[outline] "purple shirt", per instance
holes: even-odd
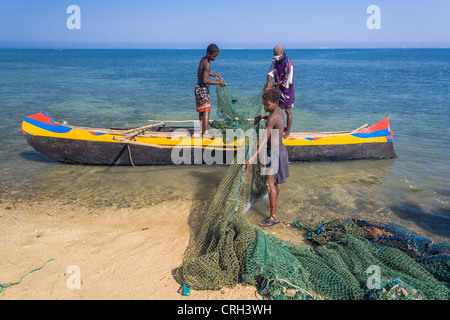
[[[292,62],[286,56],[284,60],[280,64],[276,61],[273,61],[268,73],[270,75],[275,79],[275,82],[281,82],[279,88],[281,92],[281,98],[280,103],[285,106],[293,106],[295,98],[294,91],[294,85],[293,81],[294,73],[294,67]]]

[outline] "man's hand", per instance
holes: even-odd
[[[260,121],[267,118],[268,117],[264,115],[260,115],[254,118],[254,125],[258,124]]]
[[[223,81],[219,81],[221,82],[218,82],[218,86],[219,85],[222,87],[226,86],[228,84]]]
[[[245,169],[246,173],[247,172],[250,166],[250,160],[247,160],[244,165]]]
[[[267,82],[265,87],[264,90],[265,91],[266,91],[272,88],[273,86],[273,82]]]
[[[244,166],[246,170],[246,172],[247,172],[251,165],[254,164],[256,156],[255,154],[254,156],[249,159],[245,162]]]

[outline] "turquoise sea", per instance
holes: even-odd
[[[295,84],[296,96],[293,131],[325,131],[354,129],[366,123],[373,124],[389,115],[397,159],[389,160],[291,164],[289,181],[282,186],[278,205],[280,217],[287,222],[295,220],[312,221],[329,219],[343,216],[396,222],[434,239],[447,241],[450,237],[450,149],[449,138],[450,108],[449,95],[450,49],[322,49],[318,50],[286,50],[295,67]],[[46,110],[56,121],[83,126],[106,127],[125,127],[146,125],[148,119],[165,120],[197,119],[193,92],[198,64],[205,50],[0,50],[0,110],[3,115],[0,124],[0,210],[16,205],[39,205],[46,202],[85,206],[144,207],[170,199],[205,200],[212,194],[226,170],[224,166],[112,167],[69,165],[56,163],[43,157],[28,145],[22,135],[21,122],[26,116]],[[265,81],[273,50],[222,50],[210,69],[224,78],[233,92],[250,96],[256,94]],[[268,215],[267,203],[260,201],[247,213],[251,221],[257,223]],[[212,99],[212,119],[217,118],[214,93]]]

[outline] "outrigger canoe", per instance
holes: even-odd
[[[141,127],[124,129],[113,128],[108,129],[81,127],[55,122],[45,111],[26,117],[22,124],[23,133],[28,144],[41,154],[57,162],[72,164],[105,165],[167,165],[190,164],[211,164],[211,159],[231,159],[241,143],[238,138],[230,142],[225,139],[203,139],[194,133],[194,127],[178,127],[166,126],[167,120]],[[388,117],[369,127],[367,124],[354,130],[329,132],[294,133],[283,141],[287,148],[290,162],[333,161],[372,159],[389,159],[396,158]],[[202,152],[207,152],[209,157],[202,157]]]

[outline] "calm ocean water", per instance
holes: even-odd
[[[287,184],[282,187],[278,207],[283,220],[321,220],[345,216],[396,222],[437,239],[450,239],[450,171],[449,128],[450,116],[449,95],[450,49],[380,49],[346,50],[286,50],[295,67],[296,98],[293,131],[324,131],[354,129],[366,123],[372,125],[390,114],[394,145],[399,158],[393,160],[290,164],[291,175]],[[198,63],[205,50],[0,50],[0,110],[3,115],[0,125],[0,137],[2,144],[0,151],[0,205],[1,211],[12,202],[38,204],[49,200],[64,204],[77,204],[87,206],[147,206],[168,199],[206,199],[214,190],[227,168],[214,166],[190,167],[146,167],[132,168],[64,165],[50,161],[33,150],[22,137],[21,122],[26,116],[45,110],[57,121],[66,121],[70,124],[101,127],[146,125],[148,119],[181,120],[197,118],[193,93]],[[212,63],[212,72],[220,74],[234,92],[249,96],[255,94],[264,83],[272,54],[271,50],[222,50],[217,60]],[[251,220],[257,222],[269,214],[266,204],[258,201],[248,213]],[[212,118],[216,118],[214,93]]]

